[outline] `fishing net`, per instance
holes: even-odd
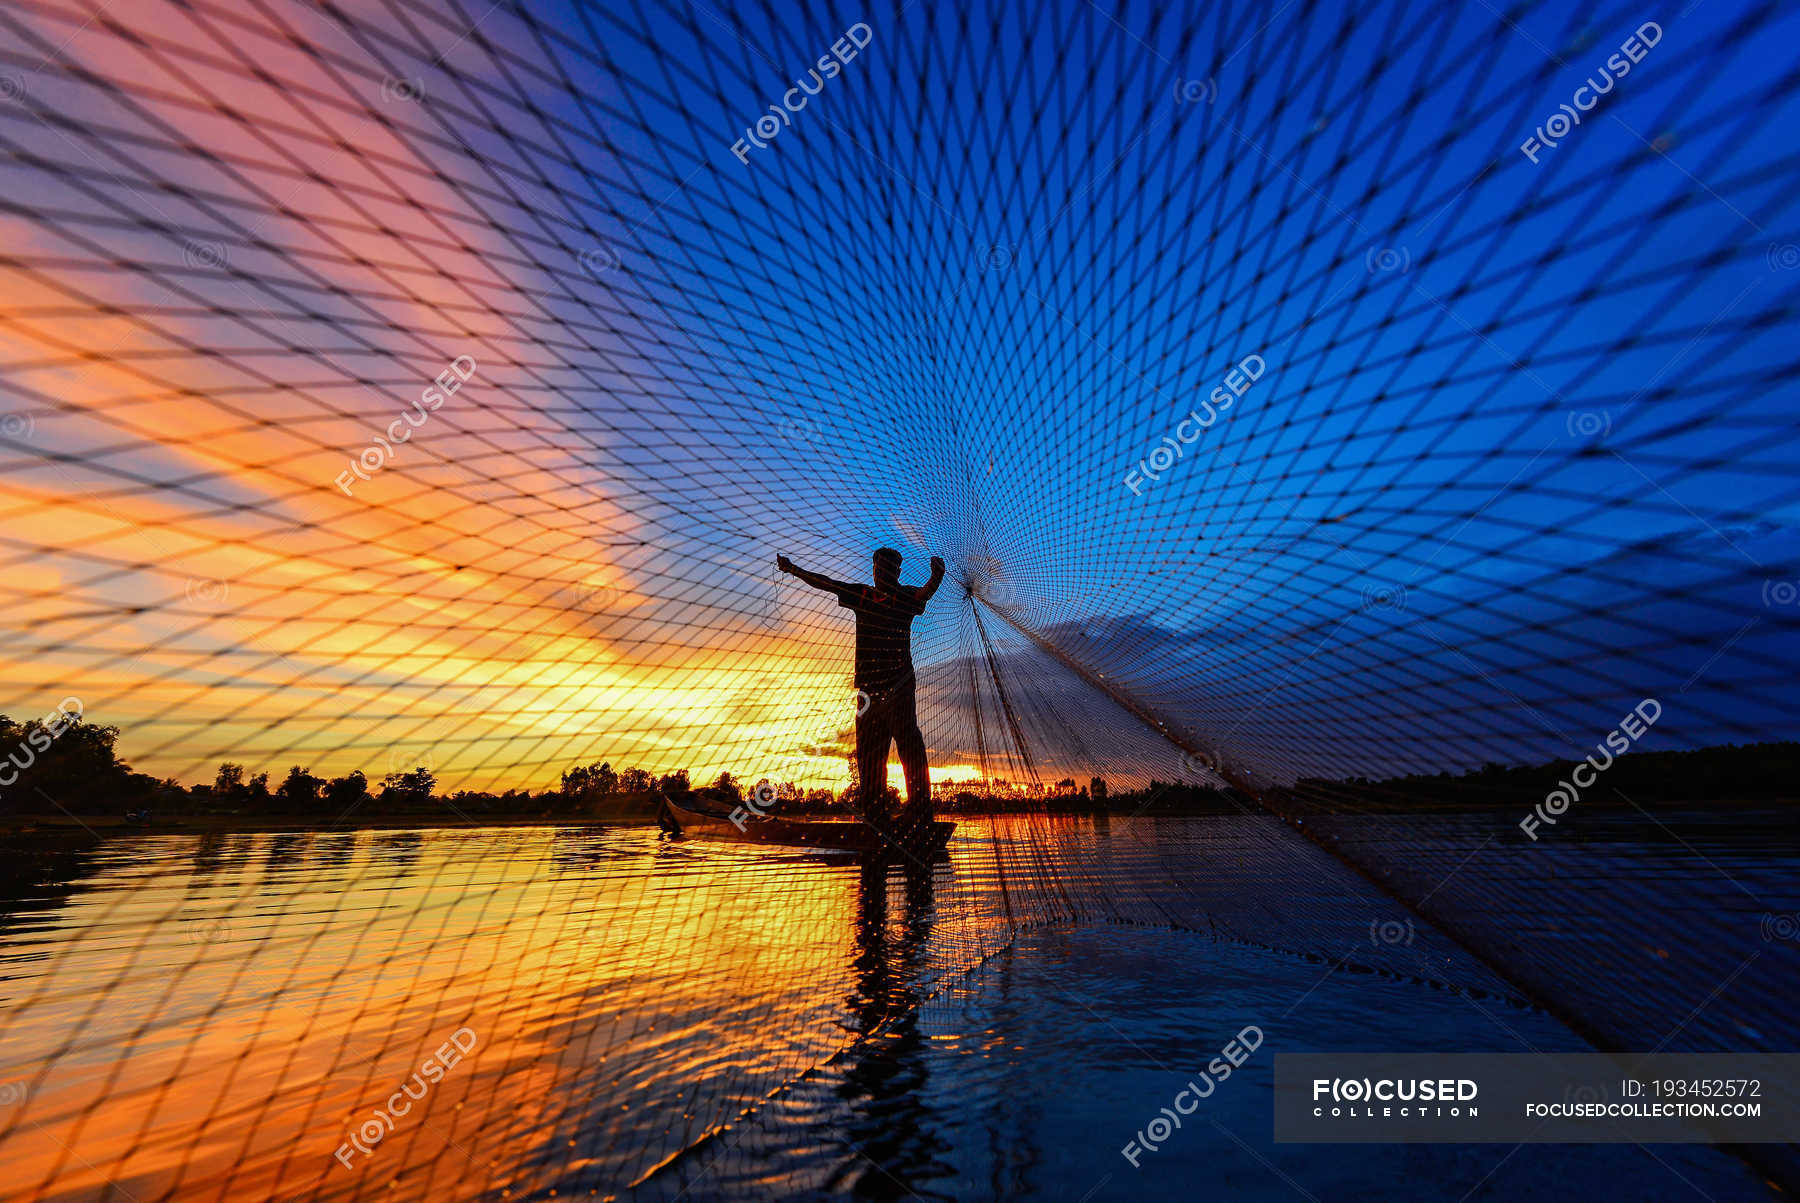
[[[24,3],[0,10],[0,144],[4,149],[4,698],[15,722],[74,708],[144,777],[127,787],[40,768],[0,797],[8,824],[50,817],[68,836],[9,836],[0,1138],[12,1188],[25,1198],[682,1196],[905,1186],[859,1145],[826,1168],[779,1170],[781,1130],[828,1132],[843,1100],[904,1098],[869,1050],[904,1041],[1024,932],[1064,924],[1154,925],[1452,991],[1498,1013],[1537,1008],[1603,1050],[1792,1050],[1794,877],[1734,861],[1710,831],[1670,826],[1659,802],[1758,799],[1794,725],[1797,443],[1796,13],[1773,3],[1692,5],[1677,14],[1539,4],[882,4],[848,15],[811,4]],[[774,569],[777,554],[850,581],[887,545],[915,584],[939,554],[948,578],[914,630],[920,713],[942,809],[967,792],[1016,811],[964,819],[946,860],[859,867],[657,837],[646,825],[507,828],[577,765],[842,791],[854,711],[848,613]],[[254,834],[266,796],[222,780],[206,832],[154,827],[225,760],[271,776],[433,773],[423,812],[468,831],[354,830],[381,802],[306,789],[305,833]],[[1708,884],[1671,893],[1654,877],[1590,876],[1574,832],[1631,831]],[[1796,853],[1792,824],[1749,810],[1773,855]],[[1665,752],[1756,744],[1701,771]],[[1166,819],[1185,804],[1232,817],[1215,831]],[[1788,1152],[1743,1152],[1793,1186]],[[121,814],[143,809],[151,832],[115,839]],[[435,1056],[423,1097],[389,1102]]]

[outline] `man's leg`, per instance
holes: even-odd
[[[856,757],[861,810],[863,819],[885,827],[891,819],[886,800],[886,766],[892,731],[886,696],[872,694],[868,704],[856,720]]]
[[[932,819],[928,765],[925,743],[917,722],[915,694],[910,682],[896,697],[893,709],[893,735],[904,771],[907,787],[907,801],[901,824],[909,830],[922,830]]]

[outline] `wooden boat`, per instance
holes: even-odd
[[[686,796],[680,802],[665,796],[659,814],[659,824],[671,834],[751,843],[863,853],[899,850],[875,826],[859,820],[791,819],[759,815],[745,807],[733,807],[709,798]],[[939,851],[945,846],[956,824],[937,820],[910,848],[914,851]]]

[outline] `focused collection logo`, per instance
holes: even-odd
[[[1321,1118],[1397,1118],[1478,1117],[1480,1108],[1472,1105],[1478,1094],[1478,1085],[1473,1079],[1366,1078],[1333,1078],[1312,1079],[1313,1116]]]

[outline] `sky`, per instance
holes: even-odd
[[[201,781],[224,758],[267,772],[434,769],[450,788],[541,787],[588,760],[840,784],[852,702],[848,613],[772,569],[776,553],[841,578],[865,576],[875,546],[902,549],[910,582],[940,553],[950,580],[915,628],[923,723],[936,775],[1166,777],[1202,746],[1265,778],[1429,770],[1580,754],[1644,697],[1664,699],[1658,747],[1793,736],[1796,614],[1794,304],[1800,278],[1793,14],[1745,4],[1570,13],[1558,5],[933,5],[917,0],[859,10],[681,5],[268,5],[240,11],[54,2],[1,13],[0,133],[7,161],[0,423],[6,641],[0,711],[25,718],[77,695],[140,770]],[[1589,110],[1581,90],[1627,44],[1638,59]],[[1223,387],[1233,403],[1204,428],[1182,422]],[[1542,143],[1565,102],[1582,122]],[[457,391],[423,395],[458,364]]]

